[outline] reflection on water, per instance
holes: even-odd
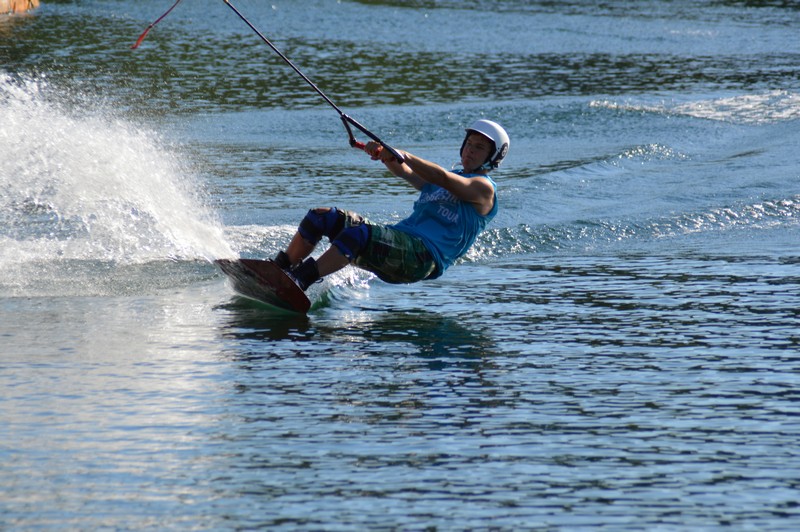
[[[225,311],[227,317],[222,334],[225,338],[268,341],[273,340],[290,340],[294,342],[312,341],[316,335],[316,330],[312,325],[308,316],[280,312],[266,308],[257,302],[244,298],[234,296],[233,301],[218,308]]]
[[[282,341],[319,343],[330,342],[339,346],[339,354],[352,357],[381,356],[397,357],[416,356],[429,361],[431,369],[447,367],[449,361],[457,363],[471,362],[480,363],[493,355],[494,343],[479,327],[471,328],[455,319],[431,312],[422,311],[402,312],[355,312],[345,309],[329,309],[315,304],[309,316],[278,313],[250,300],[234,297],[233,301],[217,308],[225,313],[226,318],[220,334],[225,338],[251,341],[278,342],[260,348],[269,356],[280,356],[281,351],[279,345]]]
[[[440,314],[424,311],[407,312],[406,311],[370,313],[367,319],[360,320],[348,328],[355,327],[366,341],[373,341],[381,344],[390,343],[397,346],[397,354],[408,354],[430,359],[439,359],[438,363],[446,363],[447,359],[463,361],[480,361],[485,357],[492,357],[493,342],[479,327],[470,328],[468,324]],[[411,347],[411,352],[407,353],[403,346]]]

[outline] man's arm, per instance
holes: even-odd
[[[472,204],[479,214],[484,215],[488,214],[494,206],[494,188],[488,179],[481,177],[466,178],[453,172],[448,171],[436,164],[403,151],[398,151],[405,159],[403,163],[399,163],[387,150],[383,150],[379,144],[371,142],[367,144],[367,152],[375,159],[380,159],[393,174],[404,179],[419,191],[427,182],[441,187],[447,190],[459,199]]]
[[[387,150],[383,150],[382,145],[371,141],[367,143],[365,150],[371,156],[373,160],[381,160],[387,168],[392,174],[405,180],[417,190],[421,190],[425,183],[425,181],[417,175],[414,172],[407,164],[398,162]]]
[[[474,177],[468,178],[447,170],[436,164],[409,153],[400,151],[405,160],[403,164],[417,179],[424,183],[430,183],[441,187],[447,190],[460,200],[471,203],[479,214],[486,215],[493,209],[495,192],[491,183],[486,177]]]

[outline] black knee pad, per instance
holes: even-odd
[[[346,256],[351,261],[355,260],[366,246],[369,240],[369,228],[367,224],[360,223],[346,228],[338,234],[332,244],[338,248],[342,254]]]
[[[332,239],[341,232],[345,224],[345,214],[341,210],[333,208],[320,208],[309,210],[305,217],[301,222],[298,231],[303,238],[310,243],[315,245],[325,236]]]

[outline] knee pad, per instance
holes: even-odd
[[[367,224],[361,223],[360,224],[347,227],[340,232],[332,242],[332,245],[338,248],[341,253],[351,261],[355,260],[368,243],[369,237],[369,228]]]
[[[345,224],[345,214],[338,209],[330,208],[310,209],[305,217],[301,222],[298,231],[303,238],[311,244],[316,245],[324,235],[332,239],[341,232]]]

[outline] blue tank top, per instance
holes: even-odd
[[[498,210],[496,194],[496,184],[490,177],[480,174],[461,174],[465,177],[487,177],[495,191],[493,207],[487,215],[480,215],[470,203],[460,200],[445,189],[433,184],[424,185],[409,217],[394,225],[396,229],[420,238],[432,255],[437,269],[428,277],[432,279],[441,276],[447,268],[467,252],[483,229],[495,216]]]

